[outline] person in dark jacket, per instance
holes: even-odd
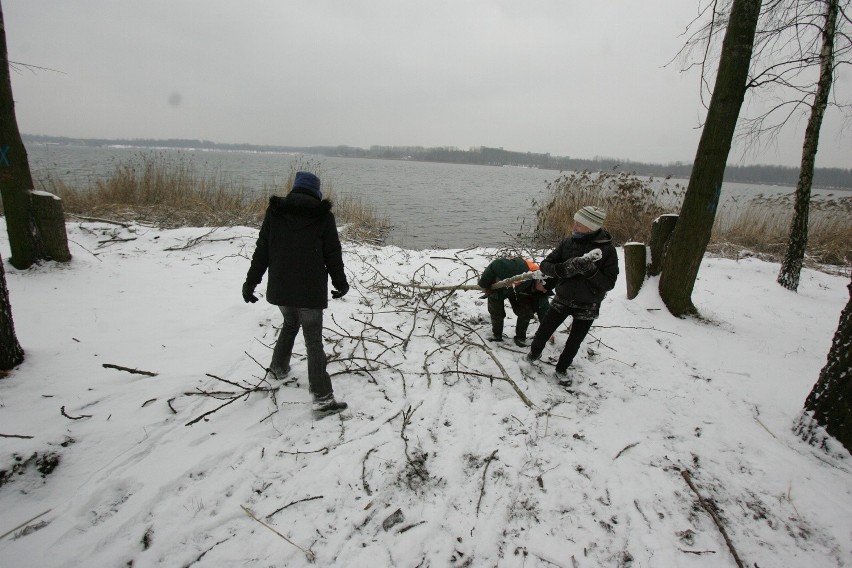
[[[335,401],[330,377],[326,371],[327,359],[323,349],[322,332],[323,310],[328,307],[328,279],[330,275],[334,289],[331,294],[333,298],[340,298],[348,292],[349,286],[344,270],[342,250],[330,201],[322,198],[320,179],[312,173],[300,171],[295,175],[292,191],[286,197],[272,196],[268,205],[242,292],[244,302],[257,302],[254,291],[268,269],[267,301],[279,307],[284,319],[283,325],[274,348],[268,372],[280,380],[290,372],[290,361],[296,336],[301,326],[307,352],[309,388],[313,396],[313,410],[319,415],[339,412],[347,407],[346,403]]]
[[[542,262],[540,268],[544,275],[558,278],[553,300],[533,339],[527,359],[531,361],[539,359],[547,340],[565,320],[569,315],[573,318],[568,339],[556,365],[556,372],[561,386],[570,386],[572,381],[566,373],[594,321],[599,315],[599,310],[606,293],[614,288],[619,273],[617,252],[612,243],[612,237],[603,227],[606,211],[594,206],[585,206],[575,213],[571,237],[565,238]],[[594,249],[600,249],[600,258],[593,260],[598,256]]]
[[[478,285],[485,291],[492,329],[492,335],[489,341],[503,341],[504,322],[506,315],[504,300],[508,299],[511,307],[517,318],[515,329],[514,343],[520,347],[526,347],[526,337],[529,324],[534,314],[541,321],[548,308],[548,296],[550,292],[541,280],[529,280],[517,283],[513,286],[492,290],[491,286],[496,282],[531,271],[539,270],[539,266],[531,260],[519,258],[499,258],[494,260],[486,267],[478,281]]]

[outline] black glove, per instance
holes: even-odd
[[[576,275],[578,272],[573,263],[574,259],[570,259],[568,260],[554,265],[554,271],[556,275],[561,278],[569,278]]]
[[[585,275],[589,275],[593,273],[596,269],[594,262],[590,259],[583,257],[578,257],[571,260],[573,266],[577,273]]]
[[[242,297],[246,303],[254,303],[258,301],[258,298],[254,294],[255,286],[245,282],[242,287]]]
[[[339,289],[332,289],[331,294],[332,298],[337,299],[338,299],[346,295],[349,290],[349,285],[345,285]]]

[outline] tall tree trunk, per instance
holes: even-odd
[[[839,323],[827,358],[827,362],[821,372],[818,380],[805,402],[804,409],[813,413],[812,418],[844,446],[852,454],[852,280],[848,286],[850,297],[841,314]],[[805,437],[813,437],[813,431],[803,427],[799,432]]]
[[[23,270],[44,257],[44,252],[40,237],[32,211],[30,193],[34,186],[24,145],[21,138],[16,119],[11,83],[4,20],[0,5],[0,72],[2,76],[0,80],[0,193],[2,197],[12,256],[10,262],[14,266]]]
[[[746,89],[756,28],[762,0],[734,0],[722,47],[718,71],[705,123],[679,218],[671,237],[668,250],[663,260],[659,289],[661,297],[671,313],[677,316],[697,313],[691,299],[700,264],[710,238],[717,208],[727,160]]]
[[[22,362],[24,358],[24,354],[16,336],[12,317],[11,308],[5,276],[5,272],[2,260],[0,258],[0,370],[5,371],[11,369]]]
[[[827,0],[826,7],[825,26],[822,32],[823,41],[820,57],[820,74],[809,120],[806,128],[801,161],[800,173],[795,196],[794,215],[791,224],[786,253],[776,282],[789,290],[796,291],[799,284],[801,270],[808,239],[809,205],[820,132],[833,80],[835,34],[839,9],[839,0]]]

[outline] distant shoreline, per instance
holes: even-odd
[[[670,177],[689,180],[692,165],[679,162],[664,164],[643,163],[609,158],[581,159],[520,152],[484,147],[468,150],[446,147],[434,148],[373,146],[369,149],[346,146],[314,146],[306,147],[216,143],[211,141],[182,139],[89,139],[22,134],[25,143],[103,148],[210,151],[257,153],[309,154],[330,157],[380,159],[462,164],[535,168],[558,171],[609,171],[615,169],[632,172],[639,176]],[[797,187],[799,168],[760,165],[748,166],[727,165],[725,182]],[[813,188],[844,191],[852,191],[852,169],[832,168],[816,168]]]

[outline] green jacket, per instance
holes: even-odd
[[[491,262],[483,272],[478,281],[478,285],[484,289],[489,289],[494,283],[529,271],[526,261],[522,258],[498,258]],[[534,294],[534,280],[529,280],[521,283],[516,286],[498,289],[492,292],[497,298],[502,299],[508,298],[512,295],[530,295]]]

